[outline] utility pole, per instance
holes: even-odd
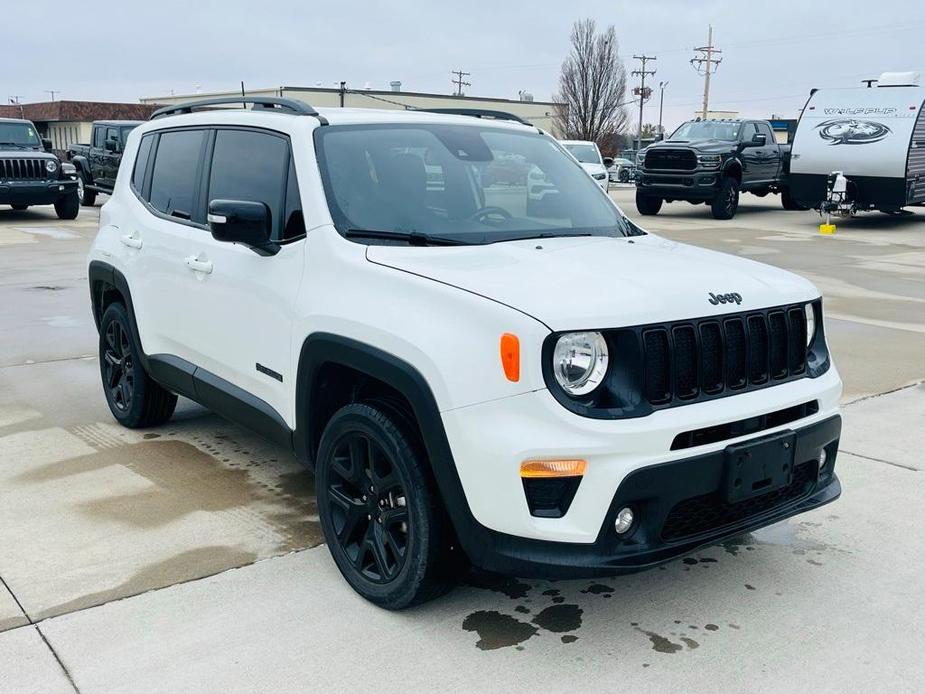
[[[659,84],[660,94],[659,111],[658,130],[658,134],[662,134],[663,132],[662,124],[664,92],[665,88],[667,87],[669,82],[667,81],[661,82],[660,80]]]
[[[345,105],[346,81],[340,81],[339,85],[339,100],[340,106],[342,109]]]
[[[24,110],[23,106],[21,102],[22,95],[9,95],[9,103],[13,105],[20,105],[20,110],[21,118],[24,119]]]
[[[639,115],[637,139],[637,153],[641,148],[641,143],[643,120],[643,109],[644,103],[651,95],[651,88],[646,88],[645,83],[646,75],[656,75],[656,70],[646,70],[646,62],[657,60],[656,56],[634,55],[633,58],[641,61],[641,66],[639,70],[632,71],[631,75],[639,75],[641,80],[640,87],[634,89],[634,94],[639,95]]]
[[[45,92],[50,94],[51,96],[51,101],[54,102],[55,100],[55,94],[60,93],[62,92],[59,90],[44,90]]]
[[[723,52],[713,46],[712,25],[709,25],[708,34],[708,41],[706,46],[694,48],[695,52],[701,53],[689,61],[698,73],[704,74],[705,79],[702,111],[701,118],[706,120],[709,108],[709,96],[711,72],[715,72],[714,65],[717,66],[722,62],[722,58],[717,58],[713,55]]]
[[[471,86],[471,82],[463,81],[463,77],[471,76],[471,73],[465,72],[460,70],[451,71],[451,74],[456,75],[456,78],[450,81],[457,86],[456,87],[455,96],[463,96],[463,86]]]

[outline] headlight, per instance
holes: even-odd
[[[807,303],[804,308],[806,319],[806,347],[808,348],[812,341],[815,335],[815,321],[814,308],[812,303]]]
[[[606,178],[607,174],[603,173],[595,173],[597,174],[593,174],[593,178],[597,180],[603,180]]]
[[[705,168],[716,168],[721,162],[721,155],[715,154],[702,154],[698,156],[698,161],[701,166]]]
[[[562,335],[557,341],[553,355],[553,369],[557,382],[569,395],[578,396],[588,394],[598,387],[603,380],[607,371],[608,362],[607,345],[603,335],[598,332],[575,332]]]
[[[58,166],[57,162],[53,160],[47,160],[46,163],[46,169],[49,173],[53,173],[57,170]]]
[[[62,162],[61,167],[62,173],[66,175],[76,175],[77,171],[76,167],[74,164],[67,162]]]
[[[639,151],[636,156],[637,165],[638,164],[643,164],[645,159],[645,151]]]

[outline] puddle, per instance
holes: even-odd
[[[532,621],[536,625],[548,631],[559,633],[573,631],[581,627],[583,610],[575,604],[556,604],[546,608],[536,615]]]
[[[465,619],[462,626],[463,630],[476,632],[480,638],[475,645],[481,650],[485,651],[520,645],[538,633],[538,628],[528,623],[499,612],[481,610],[468,615]]]
[[[464,582],[465,584],[476,588],[488,590],[506,595],[508,598],[515,599],[525,598],[531,590],[531,586],[515,578],[506,577],[475,570],[471,572],[466,578]]]

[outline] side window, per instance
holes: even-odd
[[[285,138],[271,134],[245,130],[217,130],[215,139],[209,185],[208,201],[219,199],[260,202],[266,203],[270,211],[273,238],[280,239],[283,230],[286,202],[289,144]]]
[[[197,197],[199,180],[198,171],[205,131],[199,130],[161,132],[152,173],[149,201],[154,208],[162,213],[182,219],[201,221],[192,217],[196,212],[194,204]]]
[[[751,142],[754,136],[758,133],[755,123],[749,122],[744,125],[743,130],[741,141],[744,142]]]
[[[765,135],[767,144],[771,144],[776,142],[774,135],[770,127],[767,123],[762,123],[758,125],[759,133]]]
[[[137,193],[142,194],[145,173],[147,168],[152,146],[154,139],[154,135],[150,134],[143,137],[139,146],[138,153],[136,157],[132,180],[132,184]]]
[[[105,129],[100,126],[95,126],[93,129],[93,133],[92,146],[95,148],[103,148],[104,135]]]
[[[106,140],[114,140],[119,141],[119,136],[117,128],[107,128],[106,133]]]
[[[287,240],[303,236],[306,232],[294,162],[290,155],[287,184],[284,229],[280,240]]]

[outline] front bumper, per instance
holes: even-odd
[[[489,531],[472,561],[484,569],[522,577],[570,578],[635,572],[692,552],[698,548],[749,532],[832,502],[841,495],[841,487],[834,468],[841,428],[841,418],[837,415],[796,431],[794,480],[788,487],[733,504],[725,502],[721,493],[725,456],[723,450],[638,470],[626,477],[614,495],[596,540],[589,544],[553,542],[525,538]],[[623,540],[612,528],[618,511],[625,506],[633,507],[638,523]],[[826,452],[825,466],[819,470],[818,461],[823,448]]]
[[[721,172],[716,169],[697,169],[690,171],[640,171],[637,182],[637,188],[641,191],[654,196],[666,198],[691,199],[705,200],[714,197],[718,189],[721,178]]]
[[[65,180],[38,182],[21,182],[11,181],[0,183],[0,204],[46,205],[55,203],[59,198],[75,193],[77,189],[77,179],[63,179]]]

